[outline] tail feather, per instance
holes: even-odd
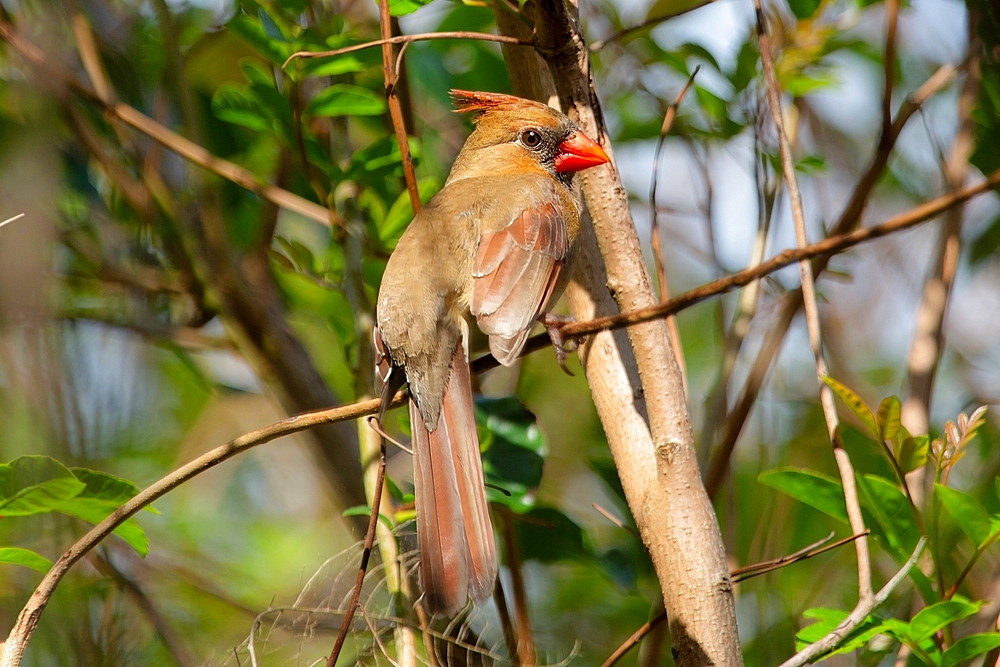
[[[470,594],[477,602],[485,599],[492,593],[498,569],[494,538],[486,498],[472,400],[468,364],[462,344],[457,346],[437,428],[429,432],[416,406],[411,400],[410,410],[413,439],[418,546],[421,557],[421,584],[430,612],[452,616],[464,607]]]

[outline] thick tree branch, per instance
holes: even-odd
[[[657,572],[670,624],[675,659],[681,667],[698,664],[741,665],[733,599],[723,546],[715,516],[700,481],[682,380],[664,323],[650,322],[628,329],[627,342],[621,335],[597,337],[582,348],[582,358],[597,408],[630,505]],[[624,188],[613,164],[584,171],[580,177],[594,226],[584,226],[580,241],[582,258],[576,274],[577,287],[567,292],[571,311],[580,320],[598,312],[629,311],[656,305]],[[560,0],[540,0],[534,4],[537,53],[547,62],[563,109],[611,154],[610,143],[591,78],[588,52],[571,5]],[[552,90],[534,91],[548,101]],[[528,68],[511,66],[512,74]],[[608,290],[616,303],[608,303]]]

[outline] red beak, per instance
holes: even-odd
[[[559,146],[559,152],[555,158],[556,172],[574,172],[579,171],[602,164],[608,163],[610,159],[603,149],[595,142],[578,130],[568,136]]]

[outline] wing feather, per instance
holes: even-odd
[[[491,337],[491,348],[501,363],[510,364],[518,355],[530,330],[552,296],[568,255],[568,234],[561,206],[557,200],[551,199],[524,210],[503,227],[483,233],[477,251],[472,273],[474,278],[471,299],[471,312],[476,317],[481,330]]]

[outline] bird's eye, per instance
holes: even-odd
[[[542,138],[539,132],[530,129],[522,132],[520,136],[520,140],[523,145],[529,148],[536,148],[542,143]]]

